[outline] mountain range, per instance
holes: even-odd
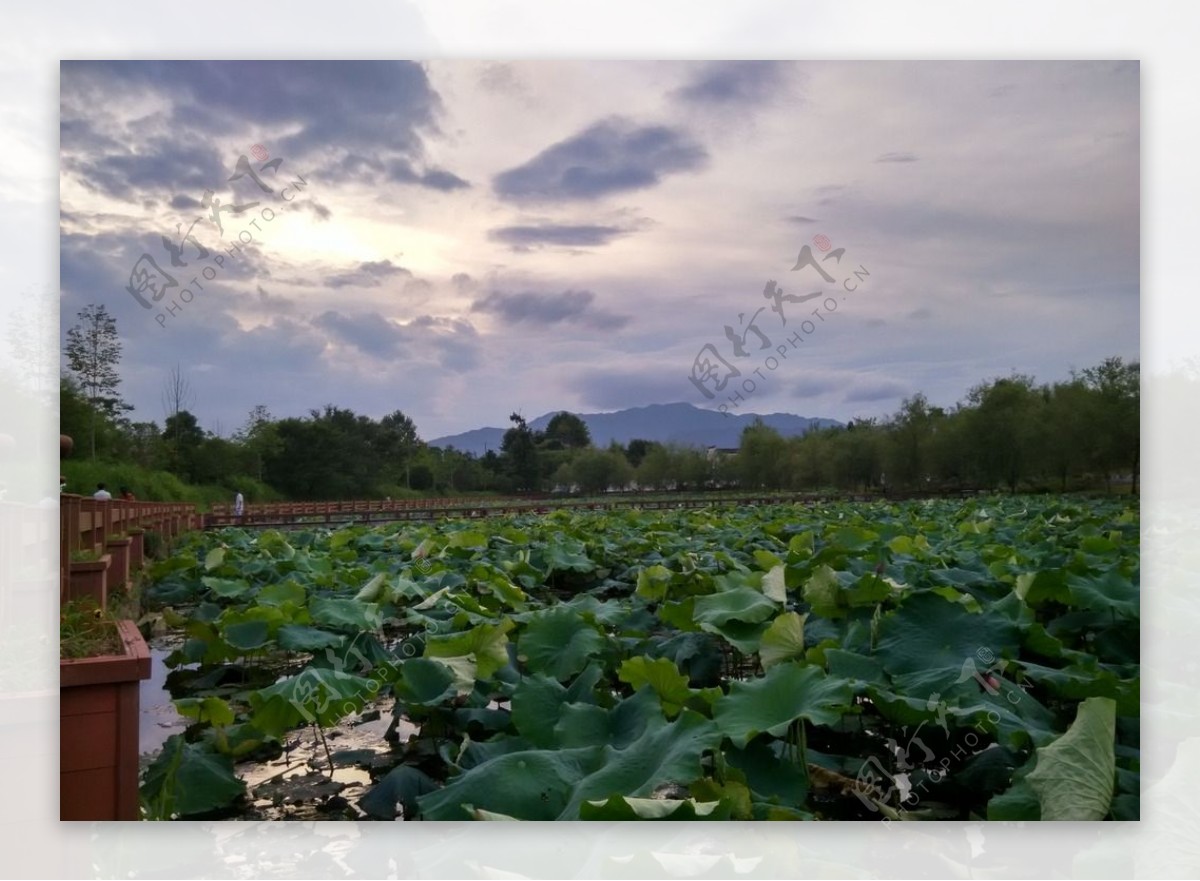
[[[634,438],[701,447],[737,448],[743,429],[759,419],[785,436],[798,436],[815,429],[842,425],[833,419],[803,417],[785,413],[757,414],[752,413],[724,414],[714,410],[706,410],[687,403],[651,405],[604,413],[576,414],[588,427],[593,445],[603,448],[615,440],[623,446]],[[499,452],[506,427],[484,427],[457,434],[437,438],[429,442],[431,446],[448,447],[481,456],[489,449]],[[528,422],[532,430],[544,430],[553,416],[562,411],[552,411]]]

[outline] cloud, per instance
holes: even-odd
[[[817,397],[836,390],[843,384],[831,377],[810,376],[791,383],[791,392],[794,397],[801,398]]]
[[[596,123],[584,130],[546,149],[524,164],[496,175],[493,181],[494,190],[501,198],[516,201],[550,201],[593,200],[614,193],[628,192],[658,185],[665,175],[698,170],[707,165],[708,155],[703,147],[682,130],[660,125],[639,125],[621,117],[612,117]]]
[[[858,381],[850,388],[843,399],[845,403],[866,402],[872,402],[901,397],[908,393],[908,387],[899,381],[888,379],[868,379]]]
[[[686,86],[676,90],[673,94],[690,103],[743,106],[762,103],[776,94],[784,78],[786,63],[771,61],[721,61],[704,64]]]
[[[352,286],[357,287],[378,287],[385,279],[397,277],[413,278],[411,271],[394,264],[389,260],[363,262],[355,269],[339,273],[326,279],[325,283],[328,287],[337,288]]]
[[[580,397],[584,405],[604,410],[613,410],[631,407],[676,402],[682,400],[691,386],[679,372],[654,366],[649,366],[639,370],[597,370],[581,374],[571,383],[571,387]]]
[[[933,311],[926,307],[921,307],[906,314],[906,317],[911,320],[927,320],[933,317]]]
[[[874,160],[877,163],[907,163],[919,161],[919,157],[910,152],[890,152],[881,155]]]
[[[484,298],[476,300],[472,305],[472,311],[494,314],[507,323],[549,326],[559,324],[574,324],[598,330],[614,330],[622,328],[629,322],[630,318],[594,308],[595,293],[587,290],[567,290],[560,294],[547,294],[532,292],[510,294],[494,291]]]
[[[456,292],[460,294],[464,294],[474,290],[478,287],[477,283],[469,274],[462,272],[454,274],[451,278],[451,283],[454,287]]]
[[[792,215],[787,218],[789,222],[801,225],[810,224],[820,222],[816,219],[799,215]]]
[[[407,162],[397,160],[390,163],[388,170],[390,179],[399,183],[414,184],[430,189],[446,192],[470,187],[469,183],[456,175],[442,169],[433,169],[419,173],[415,172]]]
[[[408,355],[406,360],[434,358],[444,368],[456,371],[468,370],[478,365],[478,335],[469,321],[425,315],[420,316],[407,323],[391,320],[376,312],[361,313],[350,315],[331,310],[313,318],[313,325],[325,331],[333,338],[373,358],[393,361]]]
[[[442,191],[467,185],[451,172],[436,168],[415,172],[413,166],[427,164],[428,142],[440,135],[441,100],[421,64],[406,61],[304,62],[242,61],[200,62],[192,61],[69,61],[61,63],[62,166],[112,195],[136,189],[162,193],[224,187],[237,158],[225,145],[258,137],[274,157],[284,159],[283,171],[314,172],[326,182],[353,180],[373,184],[386,175],[391,162],[406,181]],[[131,109],[164,106],[149,115]]]
[[[587,247],[607,245],[616,238],[626,234],[628,230],[613,226],[554,224],[539,224],[539,225],[499,227],[488,232],[489,239],[524,249],[547,245],[554,246]]]

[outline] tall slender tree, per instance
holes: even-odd
[[[68,369],[74,374],[85,393],[91,409],[90,426],[90,455],[95,460],[96,418],[101,413],[114,420],[124,411],[132,409],[130,405],[124,403],[117,392],[121,379],[117,369],[120,361],[122,346],[116,328],[116,322],[103,305],[90,304],[77,314],[80,323],[68,330],[65,349]]]

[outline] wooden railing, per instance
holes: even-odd
[[[102,500],[63,492],[60,496],[60,568],[61,596],[66,597],[71,561],[77,554],[90,552],[102,555],[109,540],[136,529],[155,532],[168,541],[185,531],[203,528],[203,517],[195,505],[187,503],[171,503],[150,501]]]

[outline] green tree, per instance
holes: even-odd
[[[1107,486],[1114,471],[1128,469],[1132,479],[1131,492],[1137,493],[1140,471],[1140,362],[1125,363],[1121,357],[1110,357],[1101,364],[1085,370],[1079,375],[1085,385],[1097,395],[1097,404],[1091,424],[1096,438],[1096,463],[1105,476]]]
[[[589,430],[586,424],[579,416],[565,411],[561,411],[551,418],[544,432],[544,439],[543,443],[547,449],[582,449],[591,445],[591,439]]]
[[[91,408],[89,423],[90,454],[93,460],[96,456],[96,435],[97,419],[102,416],[115,422],[124,411],[133,409],[123,402],[117,392],[121,380],[117,369],[121,358],[122,346],[116,330],[116,322],[103,305],[90,304],[77,314],[80,323],[68,330],[65,351],[68,369],[75,377],[85,394]]]
[[[504,433],[501,448],[506,461],[507,470],[513,482],[514,488],[520,491],[531,491],[537,489],[540,463],[534,434],[529,428],[525,420],[516,412],[509,416],[513,426]]]
[[[1036,460],[1036,442],[1044,402],[1036,390],[1032,377],[1018,374],[978,385],[969,392],[968,401],[975,407],[968,415],[968,438],[977,470],[987,486],[1006,485],[1014,494],[1021,479],[1029,475]]]
[[[756,489],[780,487],[782,481],[787,445],[780,433],[757,418],[754,423],[743,429],[737,456],[738,466],[737,470],[743,487]]]

